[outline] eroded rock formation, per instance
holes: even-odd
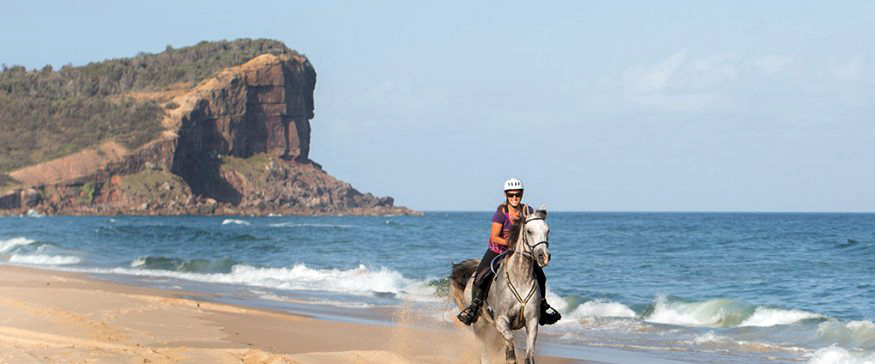
[[[21,213],[30,209],[55,214],[350,214],[414,214],[418,212],[394,206],[394,199],[359,192],[350,185],[331,177],[317,164],[309,159],[310,121],[314,115],[313,92],[316,80],[315,70],[304,56],[267,54],[255,58],[240,66],[229,68],[185,93],[177,92],[163,104],[167,115],[162,122],[165,130],[158,138],[135,150],[130,151],[107,144],[66,157],[13,171],[8,174],[19,183],[0,194],[0,213]]]

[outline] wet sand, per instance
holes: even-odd
[[[320,320],[299,315],[254,308],[212,303],[209,295],[139,287],[92,279],[82,274],[0,265],[0,363],[85,362],[112,363],[124,362],[155,363],[478,363],[479,354],[470,331],[460,327],[429,327],[414,310],[400,309],[395,315],[394,325],[383,325]],[[578,363],[583,361],[552,356],[537,355],[540,363]]]

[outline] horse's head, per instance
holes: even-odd
[[[523,226],[522,237],[519,243],[523,246],[519,246],[517,250],[528,252],[540,267],[544,267],[548,265],[551,257],[549,250],[549,227],[546,221],[547,211],[544,209],[540,209],[531,214],[526,218]]]

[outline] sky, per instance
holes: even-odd
[[[875,1],[559,1],[542,4],[520,1],[263,1],[162,1],[140,2],[100,1],[12,1],[5,1],[0,17],[0,63],[35,68],[87,63],[196,44],[203,40],[271,37],[308,56],[318,74],[310,156],[332,174],[364,192],[393,196],[398,204],[421,210],[491,210],[503,200],[502,183],[509,177],[521,178],[527,186],[524,202],[561,211],[875,211]]]

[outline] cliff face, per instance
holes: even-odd
[[[310,120],[314,115],[313,93],[317,73],[303,56],[265,54],[242,65],[226,69],[190,90],[164,98],[165,117],[162,122],[165,131],[158,138],[135,150],[129,151],[111,142],[58,159],[10,172],[17,185],[0,192],[0,213],[20,213],[29,209],[56,214],[353,214],[415,214],[412,210],[395,206],[392,198],[364,194],[325,173],[319,165],[309,159]]]

